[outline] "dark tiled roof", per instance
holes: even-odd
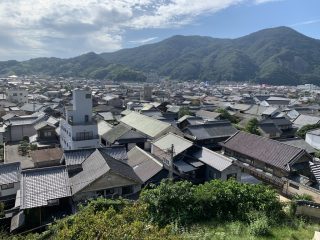
[[[0,164],[0,185],[12,183],[21,181],[20,180],[20,176],[21,170],[19,161],[14,163],[2,164]]]
[[[187,133],[193,136],[198,140],[202,140],[207,139],[225,137],[229,137],[236,133],[237,131],[235,127],[233,127],[231,123],[227,121],[216,121],[208,123],[199,125],[192,125],[187,127],[186,132]]]
[[[65,166],[60,166],[56,167],[40,168],[30,170],[22,171],[21,188],[21,209],[25,209],[39,207],[48,205],[48,200],[52,200],[66,197],[71,196],[70,186],[69,182],[69,178]]]
[[[223,146],[231,150],[247,156],[251,158],[256,159],[274,166],[284,170],[289,171],[288,164],[297,157],[301,154],[306,153],[303,149],[285,144],[284,143],[266,138],[248,133],[240,131],[234,135],[224,142]]]
[[[282,131],[273,123],[272,122],[270,122],[259,124],[259,127],[262,132],[263,130],[263,133],[268,134],[274,134],[279,133],[281,136]]]
[[[163,164],[150,154],[143,150],[138,147],[133,147],[128,153],[128,163],[143,182],[147,181],[158,173],[163,169]]]
[[[127,160],[128,158],[126,148],[123,146],[114,146],[110,147],[100,148],[100,152],[101,151],[105,153],[113,158],[117,160]]]

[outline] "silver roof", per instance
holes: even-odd
[[[1,164],[0,167],[0,185],[12,183],[18,182],[20,181],[21,171],[20,163],[18,162],[14,162],[16,163]]]
[[[218,171],[222,171],[232,165],[232,160],[225,156],[210,150],[204,147],[202,147],[202,149],[194,153],[193,152],[193,157],[194,157],[206,164],[218,170]]]
[[[71,196],[70,186],[68,174],[65,166],[60,166],[56,167],[41,168],[23,171],[21,181],[21,209],[26,209],[39,207],[48,205],[48,200],[58,199]]]

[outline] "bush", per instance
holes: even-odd
[[[298,200],[313,201],[313,197],[311,195],[305,194],[295,194],[292,199],[293,200],[297,201]]]
[[[265,236],[269,234],[270,232],[270,227],[269,222],[267,216],[259,214],[256,215],[258,216],[251,220],[249,227],[250,234],[254,236]]]

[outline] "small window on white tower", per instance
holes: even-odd
[[[89,122],[89,116],[87,115],[85,115],[85,122]]]

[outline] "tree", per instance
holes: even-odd
[[[258,123],[259,123],[257,119],[255,118],[251,118],[253,119],[250,119],[246,125],[244,130],[247,132],[252,133],[250,134],[260,135],[260,132],[258,128]]]
[[[305,137],[307,132],[310,131],[314,129],[320,128],[320,124],[310,124],[306,125],[299,129],[296,133],[296,135],[300,137],[301,138],[305,139]]]
[[[231,115],[227,110],[222,108],[219,108],[215,111],[217,112],[221,114],[221,116],[220,114],[221,119],[228,120],[232,123],[236,124],[240,121],[238,117],[234,116]]]
[[[179,109],[178,116],[180,118],[186,115],[191,115],[191,112],[188,107],[182,107]]]

